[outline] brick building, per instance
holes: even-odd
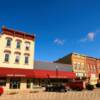
[[[72,53],[68,55],[61,58],[56,61],[54,61],[54,62],[66,64],[72,64],[73,66],[73,72],[77,73],[76,74],[76,76],[81,77],[86,77],[86,57],[87,56],[76,53]]]
[[[100,59],[97,59],[97,69],[99,80],[100,78]]]
[[[98,76],[97,63],[97,59],[92,57],[87,56],[86,59],[86,64],[87,68],[86,66],[87,70],[86,68],[87,74],[89,77],[93,74],[97,76]]]

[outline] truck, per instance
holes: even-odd
[[[70,90],[75,90],[80,91],[84,89],[85,87],[86,89],[85,84],[85,82],[81,80],[73,80],[66,83],[66,88]]]

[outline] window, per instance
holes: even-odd
[[[87,67],[88,65],[88,70],[90,70],[90,67],[88,63]]]
[[[21,48],[21,41],[17,41],[17,43],[16,48],[19,49]]]
[[[10,54],[9,53],[5,53],[5,57],[4,61],[7,62],[9,62],[9,58]]]
[[[20,59],[20,55],[18,54],[16,54],[15,61],[15,63],[19,63]]]
[[[80,62],[78,62],[77,65],[77,67],[80,67]]]
[[[93,71],[93,66],[91,64],[90,67],[91,71]]]
[[[27,88],[30,88],[31,86],[31,80],[27,80]]]
[[[95,72],[96,70],[96,66],[94,64],[93,69]]]
[[[0,78],[0,86],[6,86],[6,78]]]
[[[7,41],[6,46],[9,47],[11,46],[11,39],[9,38],[7,38]]]
[[[17,79],[18,78],[14,79],[13,78],[11,79],[10,80],[10,89],[20,89],[20,79],[19,78]]]
[[[27,55],[25,55],[25,64],[29,64],[29,56]]]
[[[74,69],[77,69],[77,63],[75,62],[73,62],[74,66]]]
[[[30,46],[30,44],[31,43],[27,42],[25,44],[25,49],[28,50],[29,50]]]

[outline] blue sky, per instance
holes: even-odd
[[[91,56],[96,57],[100,57],[100,0],[3,0],[1,1],[0,2],[0,26],[5,25],[10,28],[12,28],[31,33],[35,33],[36,35],[35,54],[35,60],[49,61],[53,61],[57,59],[66,55],[71,52],[77,52]]]

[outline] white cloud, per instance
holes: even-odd
[[[89,32],[87,36],[88,40],[93,41],[95,37],[95,33],[93,32]]]
[[[57,37],[54,41],[55,44],[60,45],[64,45],[65,42],[66,41],[58,38]]]
[[[94,41],[95,35],[95,33],[93,32],[89,32],[86,37],[80,39],[81,42],[92,41]]]

